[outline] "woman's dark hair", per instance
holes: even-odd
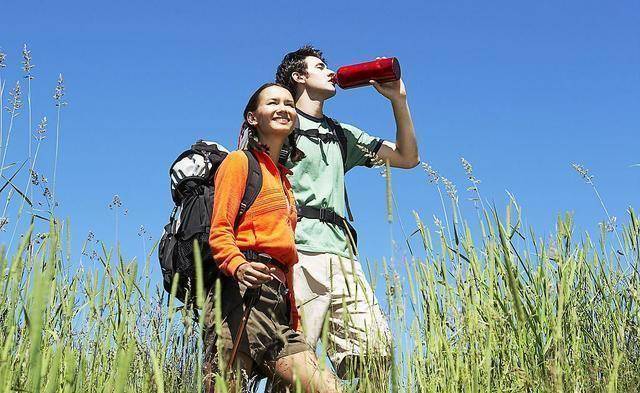
[[[277,86],[286,89],[288,88],[278,83],[269,82],[262,85],[252,94],[243,112],[243,122],[241,130],[246,129],[248,130],[248,143],[247,148],[251,148],[256,150],[263,151],[268,153],[268,146],[259,142],[257,129],[247,121],[247,117],[248,113],[254,111],[258,108],[259,98],[262,91],[273,86]],[[280,157],[286,159],[289,155],[292,161],[296,162],[303,158],[305,154],[296,147],[296,137],[293,131],[289,136],[287,141],[281,150],[287,155],[284,157]]]
[[[281,85],[285,86],[291,93],[295,100],[296,96],[297,81],[296,83],[292,78],[292,74],[295,72],[306,75],[307,73],[307,66],[304,59],[309,56],[316,57],[323,61],[326,64],[322,51],[315,48],[310,45],[305,45],[297,50],[286,54],[277,69],[276,76],[276,82]]]

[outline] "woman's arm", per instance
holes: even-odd
[[[235,234],[236,230],[235,225],[241,201],[245,191],[248,169],[248,162],[245,154],[240,151],[230,153],[221,164],[216,173],[214,184],[214,202],[209,240],[213,256],[221,271],[249,287],[256,287],[271,279],[272,269],[261,263],[247,261],[237,246]]]
[[[230,276],[234,277],[238,267],[247,261],[236,244],[235,231],[235,224],[240,204],[245,190],[248,170],[248,164],[246,156],[240,151],[229,153],[216,172],[214,183],[215,190],[209,242],[214,259],[221,271]]]

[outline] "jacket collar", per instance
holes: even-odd
[[[255,149],[251,150],[258,156],[262,158],[262,161],[267,162],[273,163],[273,161],[270,156],[266,152],[259,150]],[[292,175],[293,173],[292,171],[287,168],[279,162],[278,163],[277,161],[276,166],[280,173],[282,173],[286,175]]]

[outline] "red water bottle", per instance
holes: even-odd
[[[369,85],[369,80],[374,80],[379,83],[389,82],[401,79],[401,70],[398,58],[393,57],[389,58],[381,58],[373,61],[339,67],[333,79],[341,88],[346,89]]]

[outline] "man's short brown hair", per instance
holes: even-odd
[[[305,45],[297,50],[286,54],[277,69],[276,76],[276,83],[283,85],[291,92],[294,98],[296,98],[297,90],[297,83],[292,78],[293,73],[296,72],[306,75],[307,69],[305,58],[309,56],[317,57],[326,64],[326,62],[321,51],[310,45]]]

